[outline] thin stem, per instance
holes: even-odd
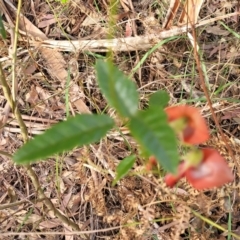
[[[20,201],[11,203],[3,204],[0,205],[0,210],[5,210],[3,209],[11,208],[15,206],[22,205],[20,204],[26,203],[26,200],[24,200]]]
[[[33,170],[30,165],[26,165],[25,167],[29,176],[30,177],[32,182],[39,197],[44,200],[45,205],[47,206],[49,210],[53,211],[54,215],[67,225],[73,228],[74,230],[79,231],[80,229],[78,225],[62,214],[57,210],[49,198],[46,197],[40,185],[38,178],[36,174]],[[0,84],[2,85],[3,89],[4,95],[13,111],[17,121],[18,121],[21,131],[22,136],[25,143],[28,141],[28,135],[27,128],[23,120],[19,110],[16,104],[13,100],[11,93],[11,91],[6,81],[5,75],[4,75],[1,63],[0,64]]]
[[[0,81],[3,88],[4,95],[6,98],[13,112],[15,117],[19,124],[21,131],[21,132],[24,142],[27,142],[28,139],[27,128],[22,118],[18,108],[17,107],[12,97],[10,88],[9,87],[6,80],[2,67],[1,63],[0,66]]]
[[[21,8],[22,2],[22,0],[18,0],[18,5],[16,19],[15,29],[14,40],[12,52],[12,98],[14,102],[16,102],[17,90],[18,82],[17,84],[16,72],[16,68],[17,50],[18,35],[19,25],[19,21]]]
[[[57,210],[49,198],[47,198],[42,189],[39,183],[38,178],[36,174],[33,170],[30,165],[26,165],[27,172],[34,186],[37,191],[38,197],[42,199],[49,210],[53,211],[54,215],[61,220],[61,221],[69,226],[71,226],[74,230],[79,231],[80,229],[78,225],[62,214]]]

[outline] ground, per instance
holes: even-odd
[[[24,143],[20,127],[15,115],[10,108],[2,89],[0,97],[1,110],[0,163],[0,239],[160,239],[240,239],[239,157],[240,153],[240,89],[239,85],[240,75],[240,48],[239,1],[218,1],[214,0],[202,1],[197,23],[205,22],[196,26],[196,33],[205,81],[221,132],[215,122],[204,91],[194,55],[194,49],[185,30],[177,35],[175,30],[181,27],[179,16],[182,10],[177,11],[169,28],[164,25],[170,5],[170,1],[140,0],[118,0],[116,11],[111,11],[110,0],[69,0],[65,4],[55,0],[22,1],[17,46],[14,41],[18,1],[0,1],[0,7],[8,37],[1,41],[0,61],[5,76],[10,88],[16,80],[14,88],[17,93],[18,106],[22,117],[27,126],[28,134],[31,138],[70,115],[81,113],[108,113],[118,121],[115,111],[107,105],[98,88],[94,66],[96,59],[104,58],[109,46],[113,49],[114,63],[137,84],[141,100],[139,108],[147,107],[149,95],[160,89],[167,91],[170,96],[170,104],[188,104],[198,107],[210,126],[211,140],[203,146],[211,146],[219,150],[234,171],[235,181],[220,188],[199,192],[192,188],[185,180],[181,180],[176,188],[170,189],[164,184],[162,174],[146,172],[145,165],[146,159],[142,158],[137,145],[125,127],[119,121],[119,129],[111,131],[100,143],[76,149],[40,162],[33,164],[30,171],[27,167],[15,165],[8,154],[12,154]],[[138,159],[129,175],[119,182],[116,186],[112,186],[117,164],[132,152],[136,153]],[[165,37],[166,43],[154,49],[163,31],[175,31],[172,35]],[[64,216],[78,226],[70,225],[52,209],[57,209]],[[30,172],[34,172],[45,196],[39,194],[39,189]],[[51,200],[53,207],[49,206],[46,197]],[[109,45],[109,37],[116,40]],[[16,56],[11,57],[16,47]],[[76,230],[85,232],[72,234]],[[111,18],[115,24],[109,25]],[[178,36],[172,40],[168,38]]]

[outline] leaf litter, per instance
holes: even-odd
[[[207,222],[193,214],[192,209],[225,229],[229,228],[228,222],[230,217],[232,231],[239,235],[239,172],[235,172],[235,182],[222,188],[203,192],[199,192],[192,188],[185,180],[181,180],[176,189],[168,189],[159,175],[146,172],[144,162],[135,143],[129,135],[122,122],[117,120],[119,130],[113,130],[100,143],[74,150],[33,165],[46,195],[50,198],[57,209],[77,223],[82,231],[89,231],[89,239],[226,239],[226,232],[218,231]],[[97,113],[104,111],[116,118],[114,111],[106,105],[97,85],[93,65],[96,59],[105,55],[100,47],[94,50],[95,54],[78,50],[62,52],[56,46],[52,49],[43,47],[41,42],[50,38],[56,42],[64,40],[69,43],[76,40],[96,40],[103,44],[107,34],[108,9],[107,0],[91,1],[71,0],[64,7],[57,1],[50,2],[42,0],[29,2],[23,0],[20,22],[20,38],[18,44],[17,70],[19,81],[19,106],[31,137],[42,132],[57,122],[62,121],[66,118],[66,107],[68,103],[71,115],[78,113]],[[221,126],[233,151],[238,164],[240,162],[239,95],[239,39],[233,37],[232,33],[216,22],[210,23],[211,18],[239,12],[239,1],[201,1],[198,20],[205,19],[209,20],[209,24],[199,28],[198,41],[207,70],[209,91]],[[206,146],[217,148],[228,161],[230,167],[237,168],[220,137],[216,132],[216,128],[206,104],[195,68],[194,57],[191,53],[192,47],[187,38],[179,38],[158,49],[148,57],[132,76],[138,87],[141,101],[141,109],[147,105],[149,96],[157,90],[162,89],[170,93],[170,104],[181,103],[190,103],[199,107],[211,126],[212,137]],[[17,233],[20,239],[26,239],[25,233],[32,233],[28,238],[63,239],[81,239],[80,234],[66,235],[71,230],[52,214],[44,209],[42,201],[37,201],[37,194],[25,170],[20,167],[16,167],[8,157],[0,155],[0,233],[8,232]],[[180,7],[173,15],[169,14],[169,1],[139,0],[120,1],[116,17],[118,21],[116,38],[146,37],[152,34],[158,34],[165,21],[174,28],[178,27],[178,20],[184,8],[177,0],[174,4]],[[10,111],[2,128],[0,150],[10,153],[15,152],[22,144],[19,127]],[[124,51],[115,53],[114,62],[128,75],[153,44],[148,46],[145,50]],[[115,175],[116,167],[122,159],[128,156],[133,152],[138,156],[129,175],[113,187],[112,182]],[[1,41],[1,60],[7,78],[11,77],[8,52],[11,42]],[[15,0],[10,6],[7,0],[2,2],[8,10],[4,12],[4,21],[8,23],[8,18],[15,19],[17,6]],[[222,20],[233,31],[239,33],[239,13]],[[0,98],[0,111],[4,114],[6,101],[1,93]],[[4,236],[0,239],[17,239],[10,235]],[[43,232],[56,233],[54,237]],[[70,101],[66,104],[66,91]],[[110,227],[111,231],[101,231]],[[6,16],[9,11],[13,15]],[[192,19],[196,20],[193,14]],[[131,22],[131,32],[129,28]]]

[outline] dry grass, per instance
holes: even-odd
[[[137,146],[120,121],[118,129],[114,130],[98,144],[75,150],[33,165],[45,194],[51,199],[55,207],[65,215],[79,225],[81,231],[88,231],[86,239],[207,239],[237,239],[218,229],[222,228],[230,230],[240,236],[239,229],[240,200],[239,171],[235,171],[236,181],[222,188],[203,192],[196,191],[187,182],[181,181],[176,189],[168,189],[162,181],[162,171],[152,174],[146,173],[143,162]],[[30,22],[20,18],[20,35],[17,47],[16,70],[16,78],[18,82],[18,105],[28,129],[29,137],[40,133],[53,124],[66,118],[66,114],[107,112],[114,118],[116,113],[108,107],[97,86],[93,65],[96,59],[106,55],[101,49],[90,52],[80,50],[59,52],[57,48],[53,49],[44,48],[38,43],[48,38],[55,41],[65,40],[69,42],[77,40],[99,40],[106,39],[109,31],[108,26],[109,7],[107,0],[69,0],[69,4],[61,5],[58,1],[40,0],[31,2],[23,0],[22,13]],[[234,160],[230,155],[216,128],[204,94],[202,90],[193,53],[193,48],[185,34],[154,51],[142,62],[144,55],[152,49],[129,51],[119,51],[114,54],[114,60],[121,70],[132,77],[139,87],[142,109],[147,105],[149,95],[159,89],[167,90],[171,98],[171,104],[180,103],[188,103],[199,107],[211,126],[212,137],[208,144],[218,149],[226,158],[232,168],[239,169],[240,143],[240,89],[239,85],[240,75],[239,33],[240,28],[237,16],[221,20],[232,32],[221,25],[219,21],[197,29],[198,42],[202,52],[203,64],[205,68],[206,82],[219,123],[234,154]],[[16,166],[7,156],[0,155],[0,239],[83,239],[79,234],[67,235],[74,230],[67,226],[45,207],[42,200],[37,198],[36,191],[24,168]],[[117,22],[115,38],[124,38],[126,22],[131,20],[134,36],[146,36],[159,33],[169,6],[168,1],[143,0],[139,1],[120,1],[116,16]],[[0,138],[0,150],[11,154],[23,144],[18,124],[8,107],[1,90],[0,103],[2,128]],[[236,11],[240,7],[238,1],[206,1],[200,12],[200,19],[209,19]],[[130,175],[118,183],[115,187],[111,186],[117,164],[132,152],[137,153],[138,159]],[[10,36],[6,41],[1,40],[0,57],[7,80],[11,86],[12,73],[11,68],[12,61],[9,48],[14,47]],[[0,6],[6,5],[14,24],[17,11],[7,3],[11,1],[3,1]],[[12,27],[4,12],[4,20]],[[31,24],[35,25],[31,33],[28,28]],[[198,218],[193,210],[205,218]],[[13,6],[17,7],[17,1],[13,1]],[[66,91],[69,100],[66,102]]]

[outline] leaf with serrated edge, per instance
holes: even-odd
[[[177,141],[174,132],[168,124],[166,115],[164,111],[159,108],[153,107],[144,111],[139,111],[137,115],[131,119],[129,124],[129,128],[132,134],[139,143],[147,153],[155,156],[158,160],[165,170],[170,172],[175,173],[179,162],[177,147]]]
[[[13,159],[15,162],[21,164],[28,163],[51,156],[51,155],[59,153],[65,151],[70,150],[77,146],[81,146],[95,142],[99,141],[114,125],[114,121],[110,117],[106,115],[97,115],[83,114],[81,115],[77,115],[68,119],[68,120],[57,124],[51,128],[47,130],[42,134],[37,136],[33,139],[28,142],[24,145],[14,154]]]
[[[114,185],[121,179],[125,176],[126,176],[129,171],[132,167],[135,161],[136,157],[135,155],[131,155],[133,156],[129,156],[122,160],[121,161],[119,164],[116,169],[117,174],[116,179],[113,181],[112,185]]]
[[[110,62],[105,62],[102,60],[97,60],[96,67],[97,75],[99,86],[103,94],[110,106],[116,109],[119,114],[123,117],[130,117],[134,115],[137,111],[138,107],[138,94],[136,84],[129,79],[116,67]]]

